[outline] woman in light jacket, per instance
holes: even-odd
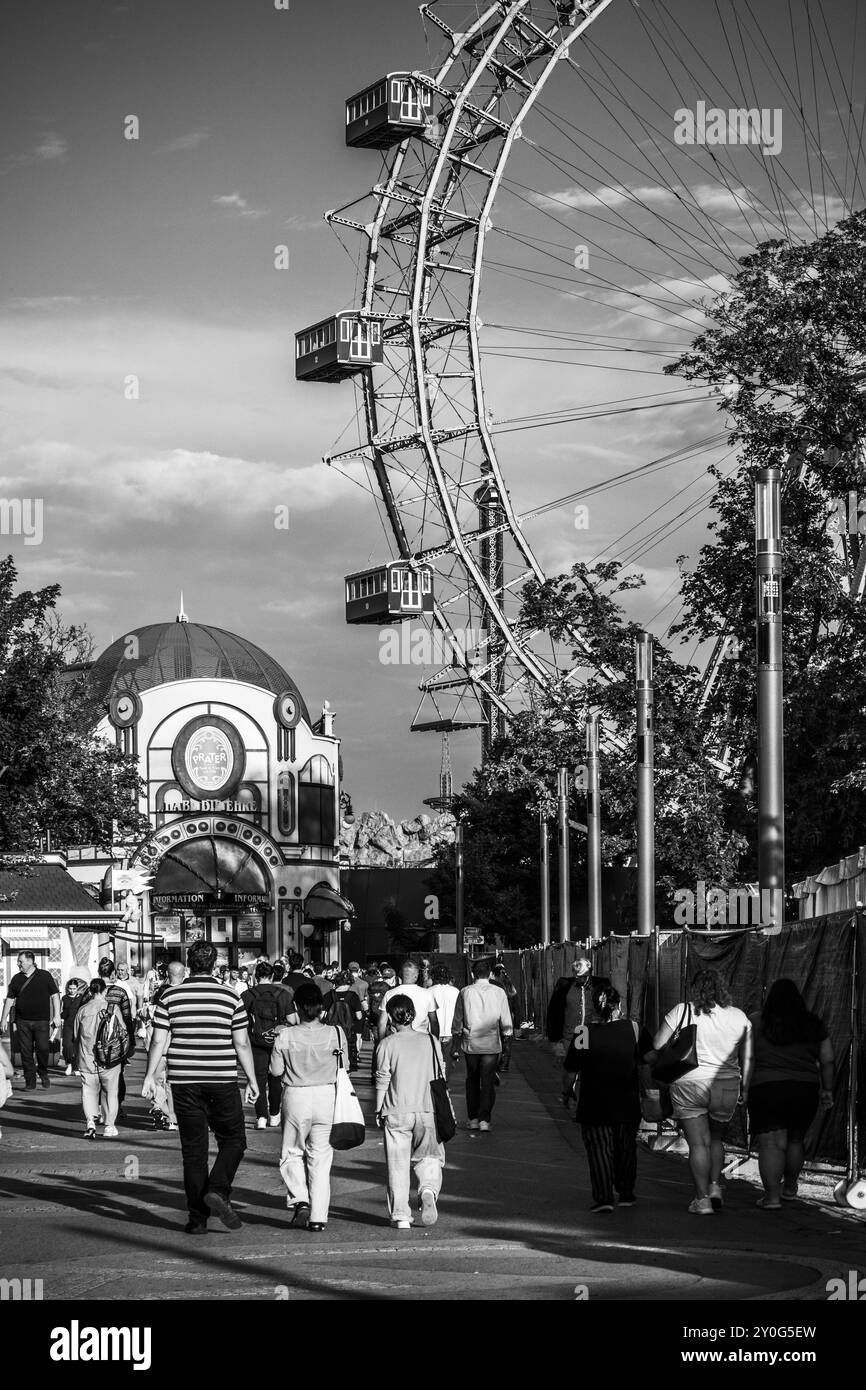
[[[437,1075],[445,1075],[440,1041],[430,1034],[414,1031],[415,1005],[408,995],[395,994],[385,1004],[392,1030],[378,1044],[376,1056],[376,1122],[383,1128],[387,1169],[387,1200],[392,1225],[399,1229],[409,1229],[413,1225],[410,1204],[410,1167],[414,1167],[418,1187],[422,1225],[435,1225],[445,1157],[444,1147],[437,1137],[430,1083]]]
[[[77,1063],[82,1085],[82,1101],[86,1124],[84,1138],[95,1141],[97,1134],[96,1127],[100,1114],[104,1116],[104,1123],[103,1138],[115,1138],[118,1134],[116,1124],[119,1102],[118,1094],[121,1071],[119,1063],[109,1068],[102,1068],[97,1065],[93,1051],[99,1025],[107,1007],[104,996],[106,988],[104,979],[97,977],[91,981],[86,1000],[77,1011],[73,1026]]]
[[[342,1028],[322,1023],[323,997],[319,987],[311,982],[299,986],[294,996],[294,1005],[300,1021],[295,1026],[282,1028],[277,1034],[270,1061],[270,1075],[282,1078],[282,1140],[280,1172],[288,1191],[287,1205],[292,1214],[291,1225],[304,1225],[308,1231],[323,1231],[327,1224],[330,1199],[330,1174],[333,1158],[330,1136],[334,1116],[338,1055],[342,1052],[344,1065],[348,1066],[348,1043]]]

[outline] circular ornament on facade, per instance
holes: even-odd
[[[183,728],[175,741],[172,753],[172,766],[176,778],[187,795],[198,801],[214,798],[227,799],[231,797],[243,777],[245,766],[245,750],[239,733],[227,720],[215,715],[202,715],[188,722]],[[191,825],[190,832],[194,832],[197,827]]]
[[[294,729],[298,726],[301,716],[301,710],[300,701],[294,693],[289,691],[284,691],[276,697],[274,704],[274,715],[278,723],[285,729]]]
[[[112,697],[109,708],[109,718],[114,727],[120,729],[128,728],[138,723],[142,712],[141,700],[136,693],[129,691],[120,691]]]

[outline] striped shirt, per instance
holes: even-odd
[[[237,1057],[232,1039],[248,1034],[248,1016],[244,1005],[232,989],[222,985],[209,976],[192,976],[181,984],[165,989],[155,1010],[153,1028],[169,1030],[170,1038],[167,1057],[169,1083],[184,1085],[223,1083],[237,1084]]]

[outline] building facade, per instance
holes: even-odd
[[[117,956],[146,968],[160,949],[177,959],[194,940],[207,939],[217,947],[219,963],[235,968],[259,958],[297,950],[314,959],[334,959],[339,955],[340,925],[352,907],[339,893],[339,838],[340,754],[328,705],[314,725],[298,685],[274,659],[245,639],[221,629],[189,622],[181,606],[177,621],[135,629],[117,640],[95,661],[90,673],[97,733],[137,759],[144,788],[140,809],[150,822],[150,833],[138,844],[106,856],[81,848],[69,855],[68,869],[80,882],[100,885],[104,904],[122,909],[122,929],[117,935]]]

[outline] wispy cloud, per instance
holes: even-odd
[[[323,219],[321,215],[318,217],[312,217],[299,214],[291,214],[282,224],[285,229],[293,231],[321,230],[323,223]]]
[[[206,130],[194,130],[174,138],[162,147],[162,152],[169,153],[183,152],[195,149],[209,139],[210,132]]]
[[[227,210],[237,212],[240,216],[250,218],[257,218],[267,215],[268,210],[254,208],[249,203],[240,193],[236,192],[226,195],[219,195],[213,199],[214,204]]]
[[[17,155],[11,156],[5,160],[0,168],[4,172],[16,167],[22,167],[39,163],[58,162],[65,159],[68,148],[68,143],[66,139],[53,131],[46,131],[41,134],[39,143],[30,150]]]

